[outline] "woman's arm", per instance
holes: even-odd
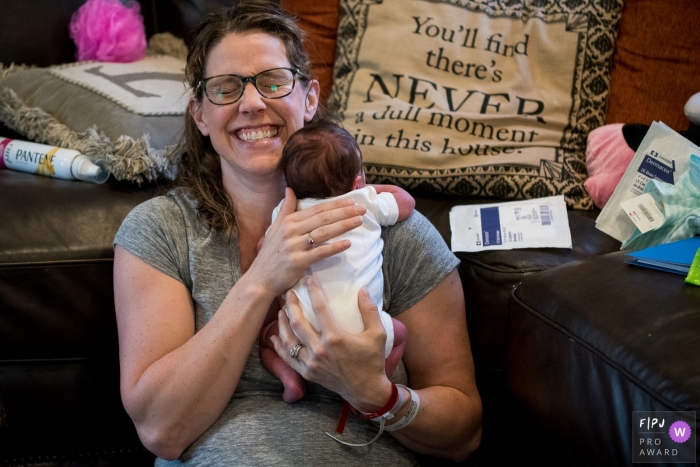
[[[421,402],[420,412],[408,427],[392,433],[401,443],[418,452],[458,460],[464,460],[479,446],[481,435],[481,401],[476,387],[473,364],[466,324],[466,315],[462,287],[456,268],[420,301],[397,317],[406,325],[408,333],[404,359],[409,377],[409,386],[418,392]],[[306,379],[318,383],[340,395],[361,412],[374,412],[384,405],[391,395],[391,385],[384,371],[383,349],[386,337],[377,309],[367,294],[360,293],[359,303],[366,330],[356,335],[344,333],[335,322],[326,306],[323,293],[313,278],[306,283],[316,315],[323,332],[317,333],[304,318],[294,294],[289,293],[288,306],[290,320],[283,311],[279,313],[279,337],[272,337],[278,355]],[[306,345],[294,360],[289,357],[288,351],[301,340]],[[406,392],[404,406],[392,421],[397,421],[408,410],[409,398]]]
[[[463,289],[456,268],[436,287],[418,303],[396,317],[406,325],[408,332],[408,339],[403,359],[409,376],[409,386],[419,394],[421,401],[419,414],[408,427],[391,433],[403,444],[418,452],[448,458],[457,461],[465,459],[479,446],[481,435],[481,401],[476,387],[473,362],[467,329]],[[397,414],[396,421],[406,411],[407,407]]]
[[[194,310],[190,294],[183,284],[156,269],[119,246],[115,248],[114,282],[120,354],[122,400],[145,446],[157,455],[166,459],[175,459],[219,417],[235,389],[251,349],[274,298],[290,288],[312,263],[347,249],[349,241],[326,242],[361,224],[361,215],[366,211],[363,205],[349,205],[351,200],[332,201],[304,211],[294,212],[296,200],[288,189],[286,205],[269,231],[265,243],[250,268],[233,287],[212,318],[199,332],[195,333]],[[321,245],[312,249],[307,244],[309,231]]]
[[[137,429],[141,441],[151,452],[165,459],[175,459],[218,418],[236,387],[248,355],[272,300],[260,287],[244,275],[228,295],[208,324],[195,334],[194,311],[189,292],[184,285],[154,268],[117,245],[115,252],[114,285],[119,339],[122,400]]]

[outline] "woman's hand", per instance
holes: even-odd
[[[266,234],[264,243],[248,272],[255,278],[254,282],[260,285],[270,297],[280,296],[292,287],[313,263],[341,252],[350,247],[350,240],[325,243],[362,224],[362,215],[367,211],[363,205],[355,205],[351,199],[329,201],[295,213],[297,200],[291,189],[287,188],[284,202],[277,217]]]
[[[358,334],[350,334],[341,329],[328,308],[321,288],[313,277],[307,277],[306,284],[315,314],[321,328],[320,332],[315,331],[310,322],[304,318],[296,296],[293,292],[289,291],[286,306],[290,317],[281,310],[279,314],[279,335],[272,338],[276,352],[286,363],[308,380],[319,384],[332,391],[336,392],[358,410],[365,412],[374,412],[385,405],[391,394],[391,385],[385,373],[384,362],[384,349],[386,334],[380,319],[378,311],[366,290],[361,291],[358,298],[359,306],[366,329]],[[296,358],[290,358],[289,351],[298,343],[305,344]]]

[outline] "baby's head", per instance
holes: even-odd
[[[306,125],[292,135],[285,145],[281,162],[288,186],[293,190],[298,199],[309,198],[325,198],[337,196],[364,186],[364,175],[362,169],[362,157],[359,147],[353,137],[346,130],[329,120],[322,120]]]

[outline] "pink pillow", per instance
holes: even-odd
[[[596,128],[589,133],[586,154],[586,163],[589,176],[584,185],[596,206],[601,209],[605,206],[619,182],[632,159],[635,153],[628,145],[622,133],[623,124],[609,124]]]

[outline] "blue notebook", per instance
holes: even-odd
[[[687,275],[691,264],[700,246],[700,236],[696,236],[690,238],[670,243],[658,245],[627,254],[631,258],[624,261],[627,263],[638,266],[645,267],[678,274]]]

